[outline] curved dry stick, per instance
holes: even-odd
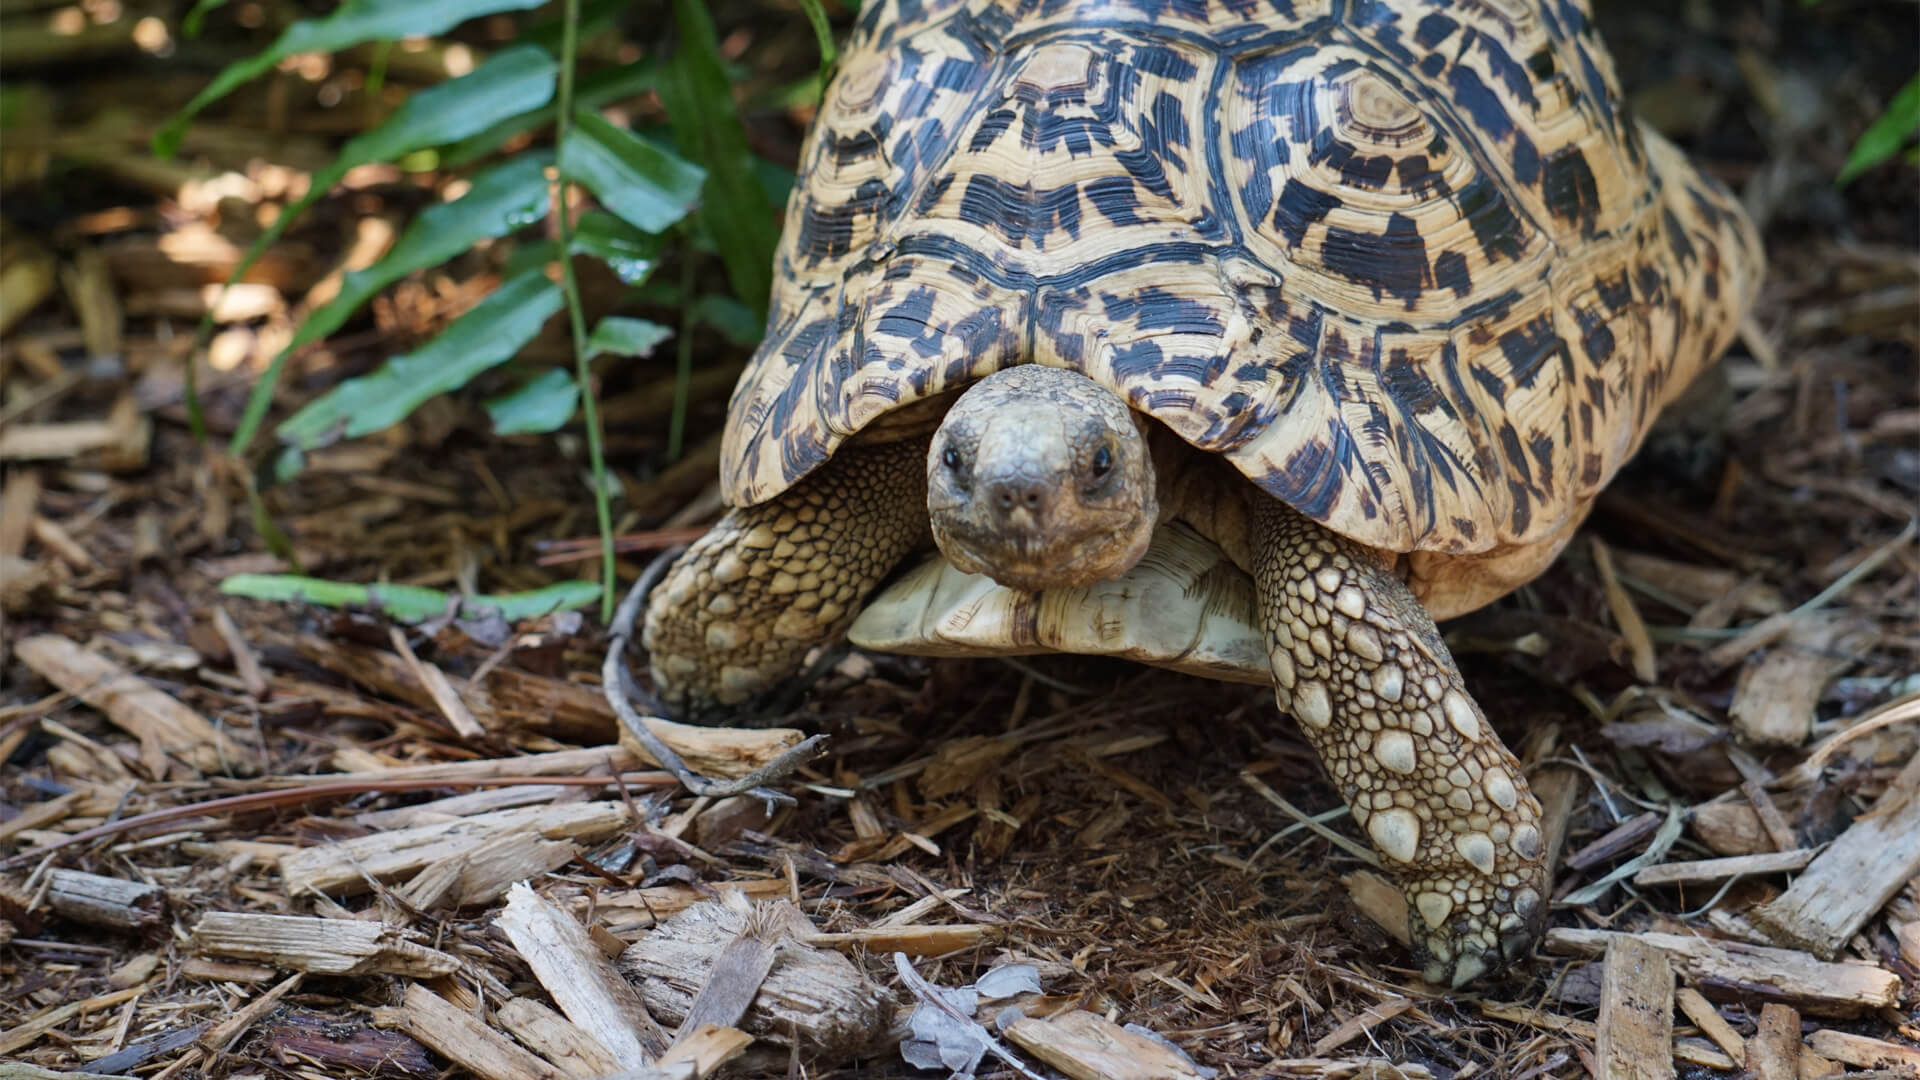
[[[722,797],[745,793],[762,800],[770,810],[775,805],[798,805],[794,797],[762,786],[785,778],[802,765],[823,753],[829,737],[814,734],[754,771],[733,780],[714,779],[695,772],[649,728],[646,718],[633,707],[630,698],[643,693],[623,661],[644,598],[687,546],[683,544],[665,550],[652,561],[619,604],[609,629],[611,639],[603,665],[603,693],[624,727],[662,767],[673,774],[687,790],[697,795]]]

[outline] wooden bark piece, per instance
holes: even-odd
[[[454,909],[493,901],[514,884],[547,873],[569,862],[578,852],[577,846],[565,841],[550,841],[529,830],[513,830],[489,838],[469,849],[434,862],[411,879],[400,893],[413,906],[426,911],[444,905]]]
[[[415,874],[428,865],[475,849],[488,839],[508,832],[523,831],[554,839],[592,840],[615,832],[628,822],[627,807],[615,802],[592,802],[503,810],[454,821],[364,836],[285,854],[278,862],[285,891],[293,897],[313,892],[336,896],[353,895],[370,890],[372,880],[389,882]]]
[[[1684,987],[1676,991],[1675,998],[1681,1010],[1696,1026],[1737,1064],[1744,1065],[1746,1053],[1744,1040],[1720,1014],[1713,1004],[1692,987]]]
[[[814,934],[804,940],[809,945],[843,950],[859,948],[875,953],[901,952],[913,958],[941,956],[978,945],[997,930],[995,926],[981,924],[939,924],[919,926],[875,926],[846,932]]]
[[[1668,1080],[1675,1076],[1671,1054],[1674,976],[1665,953],[1629,934],[1612,936],[1607,942],[1595,1052],[1602,1080]]]
[[[803,944],[815,930],[805,915],[787,900],[772,900],[758,905],[779,937],[774,963],[738,1027],[753,1036],[785,1047],[798,1043],[803,1053],[839,1061],[871,1049],[885,1037],[893,1007],[887,996],[844,956]],[[636,982],[651,1012],[678,1025],[688,1014],[723,949],[740,934],[747,924],[747,907],[706,900],[666,920],[620,956],[620,969]]]
[[[1644,868],[1633,877],[1635,887],[1647,887],[1659,885],[1692,884],[1725,880],[1737,876],[1780,873],[1802,869],[1813,860],[1813,851],[1806,849],[1797,849],[1790,851],[1761,853],[1722,858],[1661,864]]]
[[[1877,638],[1870,624],[1845,614],[1801,619],[1787,634],[1785,640],[1758,662],[1741,669],[1728,712],[1734,727],[1744,740],[1763,746],[1798,746],[1805,742],[1812,729],[1819,697],[1832,675],[1853,663],[1852,657],[1864,654]]]
[[[1045,1020],[1023,1018],[1003,1029],[1007,1040],[1075,1080],[1196,1080],[1203,1075],[1186,1056],[1166,1045],[1130,1031],[1097,1014],[1076,1009]]]
[[[296,972],[206,1031],[197,1040],[203,1049],[215,1053],[224,1053],[260,1019],[278,1007],[281,999],[298,987],[305,978],[304,973]]]
[[[299,1060],[319,1075],[332,1077],[397,1076],[431,1080],[440,1072],[424,1047],[403,1031],[384,1031],[360,1019],[297,1009],[280,1013],[260,1024],[259,1040],[248,1049],[265,1061]]]
[[[501,1006],[496,1013],[497,1020],[523,1044],[577,1080],[592,1080],[619,1071],[620,1064],[610,1051],[587,1031],[545,1006],[526,998],[513,998]]]
[[[1913,756],[1870,812],[1859,818],[1813,862],[1784,894],[1754,909],[1749,919],[1773,940],[1830,959],[1910,879],[1920,872],[1920,754]]]
[[[455,957],[418,943],[412,933],[399,927],[359,920],[219,912],[205,914],[193,933],[193,944],[197,952],[271,964],[287,970],[330,975],[363,975],[381,973],[421,978],[450,974],[461,966]]]
[[[1811,1050],[1829,1059],[1863,1069],[1887,1068],[1920,1070],[1920,1050],[1867,1036],[1826,1029],[1820,1029],[1808,1036],[1807,1043]]]
[[[396,1019],[407,1032],[422,1043],[485,1080],[570,1080],[564,1072],[515,1044],[418,983],[408,986]]]
[[[1769,1003],[1763,1007],[1755,1035],[1747,1043],[1748,1064],[1752,1080],[1798,1080],[1801,1043],[1799,1015],[1792,1007],[1777,1003]]]
[[[704,1027],[731,1027],[739,1022],[772,968],[783,927],[767,909],[749,911],[741,932],[721,948],[709,972],[707,980],[676,1031],[676,1043]]]
[[[662,1070],[691,1065],[695,1079],[706,1077],[745,1051],[752,1042],[752,1037],[733,1027],[708,1023],[703,1023],[687,1032],[661,1058],[657,1065]]]
[[[1876,965],[1852,962],[1824,963],[1796,951],[1723,940],[1659,933],[1622,934],[1599,930],[1557,928],[1547,932],[1546,947],[1561,954],[1600,956],[1615,937],[1630,936],[1663,952],[1685,980],[1706,994],[1789,1002],[1810,1014],[1835,1017],[1858,1015],[1891,1006],[1899,999],[1900,979]]]
[[[51,872],[46,904],[60,915],[93,926],[152,935],[165,928],[168,907],[164,890],[154,885],[57,868]]]
[[[631,985],[618,976],[579,920],[540,897],[523,883],[511,887],[504,910],[495,921],[566,1016],[611,1052],[617,1061],[648,1064],[666,1048],[668,1041]]]
[[[14,645],[15,654],[29,667],[51,683],[105,714],[112,723],[161,751],[204,772],[251,775],[256,769],[247,753],[202,716],[114,662],[62,636],[47,634],[25,638]]]

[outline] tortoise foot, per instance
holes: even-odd
[[[1461,878],[1433,878],[1403,884],[1410,907],[1409,924],[1416,954],[1423,967],[1422,977],[1428,982],[1458,988],[1477,979],[1496,974],[1528,955],[1544,928],[1547,906],[1544,896],[1545,876],[1541,871],[1519,886],[1493,885],[1485,877]]]

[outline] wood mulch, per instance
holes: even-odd
[[[689,795],[625,735],[598,687],[606,638],[596,613],[397,625],[380,616],[242,600],[218,589],[231,574],[291,570],[258,539],[238,467],[189,437],[182,391],[191,329],[262,220],[367,119],[361,85],[338,71],[293,71],[196,126],[180,163],[147,160],[144,134],[203,81],[121,39],[15,36],[0,56],[49,121],[6,137],[0,291],[0,1078],[95,1074],[152,1077],[876,1077],[920,1075],[907,1061],[1000,1076],[1195,1077],[1915,1076],[1920,1067],[1920,308],[1920,215],[1911,165],[1830,184],[1856,132],[1911,71],[1912,5],[1858,6],[1844,18],[1734,3],[1622,4],[1602,19],[1639,108],[1740,189],[1765,225],[1773,262],[1764,300],[1728,360],[1664,421],[1553,570],[1514,597],[1444,628],[1476,694],[1525,765],[1548,813],[1558,901],[1538,955],[1509,975],[1456,993],[1422,984],[1406,950],[1402,901],[1352,848],[1363,839],[1268,692],[1081,658],[933,662],[861,653],[844,656],[771,728],[658,730],[696,770],[739,777],[816,731],[831,745],[784,784],[796,805]],[[305,572],[331,579],[507,594],[595,572],[581,439],[490,436],[480,384],[380,434],[312,453],[304,474],[265,493]],[[199,380],[216,437],[231,431],[254,375],[345,270],[373,259],[433,191],[396,170],[360,169],[224,301]],[[718,424],[742,352],[700,329],[687,454],[664,458],[671,355],[605,371],[609,451],[621,484],[622,578],[714,517]],[[365,320],[295,362],[276,399],[283,411],[425,339],[497,280],[476,256],[392,289]],[[755,116],[763,147],[792,150],[801,113]],[[392,80],[431,77],[439,46],[394,61]],[[567,361],[557,325],[522,360]]]

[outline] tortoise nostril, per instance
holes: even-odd
[[[1045,484],[1035,483],[1003,482],[992,485],[989,495],[996,511],[1003,515],[1011,513],[1017,508],[1023,508],[1034,514],[1043,513],[1048,501]]]

